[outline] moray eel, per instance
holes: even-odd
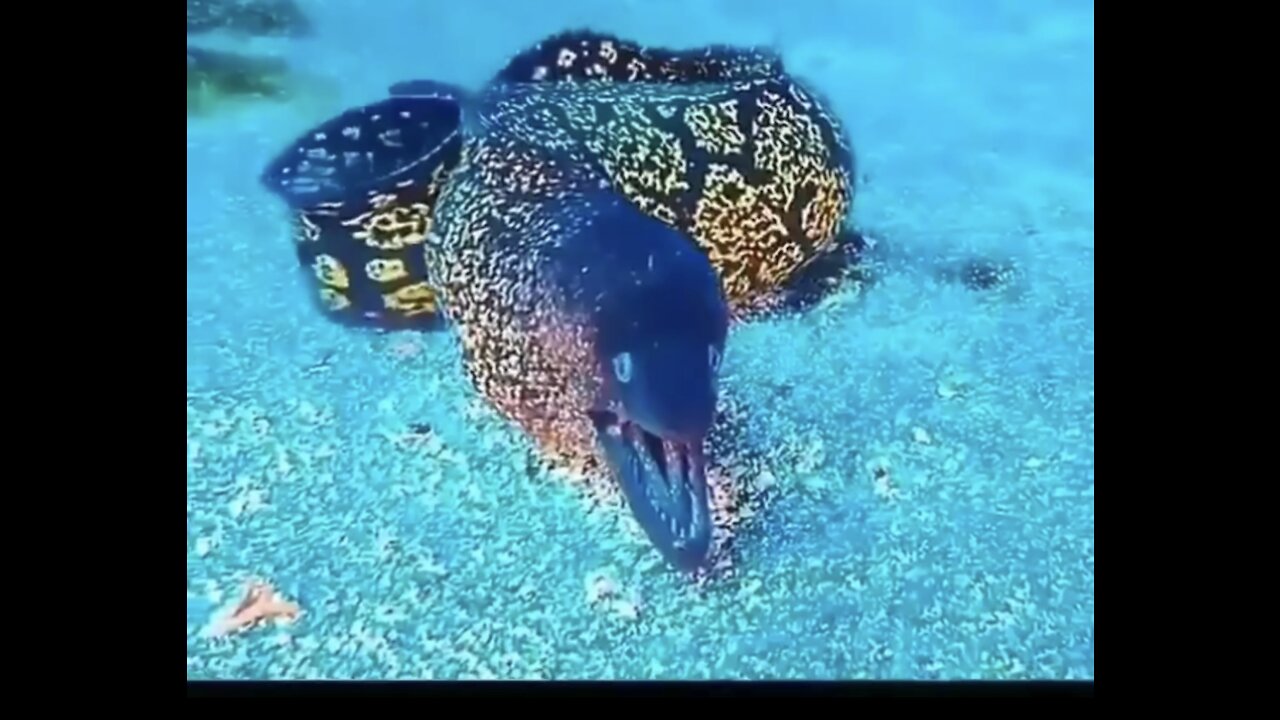
[[[685,570],[703,569],[714,555],[713,530],[725,525],[708,489],[706,440],[716,415],[718,375],[731,318],[745,309],[769,304],[815,259],[834,246],[852,201],[853,154],[827,104],[786,73],[778,56],[766,51],[717,46],[681,51],[645,48],[613,36],[578,30],[549,38],[517,55],[474,95],[431,80],[409,80],[392,86],[389,97],[329,121],[300,138],[268,167],[262,180],[294,208],[301,262],[312,271],[331,314],[401,327],[407,319],[446,319],[461,339],[468,376],[483,397],[530,436],[548,461],[577,471],[595,491],[619,487],[642,530],[668,563]],[[423,302],[402,305],[391,283]]]

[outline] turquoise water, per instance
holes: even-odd
[[[1086,2],[818,2],[655,0],[605,3],[496,0],[481,3],[300,1],[314,28],[306,37],[199,36],[191,42],[283,58],[308,76],[305,92],[291,101],[249,103],[188,120],[187,666],[188,678],[666,678],[1047,678],[1093,678],[1093,10]],[[394,81],[417,76],[477,86],[520,49],[556,31],[585,26],[658,46],[772,43],[792,70],[822,91],[845,122],[863,173],[853,222],[874,240],[872,283],[844,288],[815,309],[734,328],[724,362],[724,391],[748,409],[740,432],[769,475],[772,490],[737,538],[734,574],[696,587],[661,565],[618,508],[589,509],[569,485],[539,469],[525,440],[490,411],[467,383],[452,335],[381,334],[334,326],[316,313],[295,260],[283,209],[256,181],[262,167],[300,132],[349,106],[377,100]],[[263,578],[303,611],[296,620],[214,638],[207,629],[238,600],[248,578]],[[973,263],[1009,269],[1009,281],[985,290],[959,281]]]

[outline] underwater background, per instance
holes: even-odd
[[[376,0],[188,0],[187,241],[187,673],[188,679],[1093,679],[1094,468],[1093,3],[1076,0],[795,0],[540,0]],[[589,508],[573,485],[540,468],[529,442],[482,402],[467,380],[453,334],[383,333],[340,326],[320,316],[293,251],[287,209],[258,182],[263,167],[302,132],[348,108],[380,99],[394,81],[420,77],[476,88],[517,52],[554,33],[579,27],[673,50],[710,44],[767,45],[832,104],[858,153],[858,187],[850,222],[871,242],[862,271],[816,307],[734,327],[724,359],[722,389],[744,408],[740,441],[755,452],[754,482],[765,489],[735,539],[733,572],[696,584],[665,566],[618,507]],[[227,633],[217,630],[254,580],[268,584],[283,615]]]

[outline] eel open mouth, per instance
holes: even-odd
[[[650,540],[668,562],[683,570],[694,570],[705,563],[710,545],[712,524],[702,442],[688,443],[663,438],[646,430],[634,422],[620,419],[611,412],[592,413],[598,439],[633,514]]]

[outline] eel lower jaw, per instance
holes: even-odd
[[[596,427],[598,440],[633,515],[653,545],[670,564],[681,570],[692,571],[706,565],[712,534],[712,524],[709,495],[705,475],[706,466],[702,439],[683,441],[666,439],[647,431],[635,422],[621,419],[611,413],[594,413],[592,417]]]

